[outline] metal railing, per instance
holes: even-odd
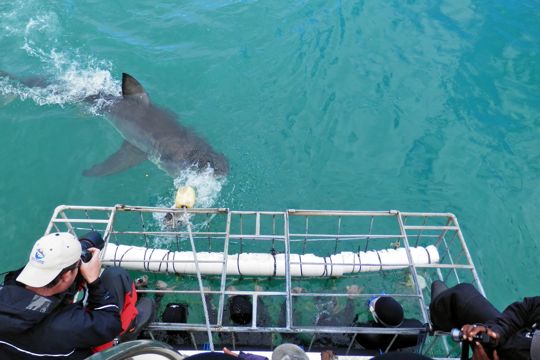
[[[232,211],[228,209],[175,209],[118,205],[110,207],[60,206],[55,210],[46,232],[69,231],[79,236],[90,230],[102,231],[107,245],[111,243],[193,252],[195,263],[200,252],[216,252],[225,254],[260,253],[281,254],[285,256],[285,276],[260,278],[228,275],[226,269],[239,264],[229,264],[226,255],[220,265],[223,271],[217,275],[187,275],[151,273],[149,285],[138,291],[155,297],[160,304],[158,315],[162,313],[167,303],[185,303],[190,312],[186,323],[172,323],[161,321],[160,315],[147,329],[156,337],[183,334],[187,337],[186,347],[214,349],[216,344],[242,348],[242,334],[267,334],[269,340],[266,346],[270,348],[293,337],[295,342],[304,344],[310,350],[325,347],[339,336],[343,355],[363,350],[358,339],[364,334],[392,335],[387,351],[399,335],[417,335],[416,351],[444,358],[458,350],[439,333],[429,335],[430,282],[441,279],[449,286],[464,282],[471,282],[484,294],[482,286],[456,217],[450,213],[423,213],[391,211],[325,211],[321,210],[253,211]],[[404,269],[358,272],[336,277],[329,273],[320,277],[291,276],[291,254],[314,254],[325,258],[341,252],[363,252],[381,250],[390,248],[406,248],[408,264]],[[368,300],[384,293],[402,304],[407,318],[415,318],[423,325],[404,328],[386,328],[369,326],[370,315],[366,305]],[[233,324],[229,318],[228,305],[232,298],[242,294],[251,299],[253,319],[246,325]],[[440,258],[439,262],[419,265],[413,262],[410,249],[419,246],[425,247],[435,245]],[[341,319],[342,323],[327,321],[332,318]],[[144,273],[133,272],[134,278]],[[360,264],[367,267],[379,264]]]

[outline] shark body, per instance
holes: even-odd
[[[191,130],[181,125],[174,114],[153,104],[150,100],[144,89],[136,79],[123,72],[122,79],[122,96],[113,100],[110,105],[105,108],[105,114],[124,139],[123,143],[120,149],[103,162],[83,172],[84,176],[104,176],[123,171],[148,159],[174,178],[178,177],[183,170],[194,167],[203,170],[209,167],[213,169],[215,175],[226,175],[228,168],[228,161],[222,154],[218,153],[203,139]]]

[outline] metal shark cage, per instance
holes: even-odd
[[[426,213],[391,211],[336,211],[302,210],[272,211],[233,211],[225,208],[207,209],[176,209],[119,205],[111,207],[62,206],[56,208],[46,232],[68,231],[80,237],[90,230],[101,231],[105,240],[102,259],[104,266],[120,266],[131,269],[134,278],[146,275],[149,283],[138,292],[155,298],[158,304],[157,318],[147,329],[148,336],[171,343],[180,349],[219,349],[224,346],[236,349],[252,349],[269,350],[283,342],[302,344],[308,351],[331,349],[337,354],[347,355],[370,354],[391,350],[399,337],[416,336],[414,344],[407,349],[435,357],[459,357],[459,347],[447,339],[447,334],[431,330],[429,317],[430,283],[438,278],[450,286],[463,282],[473,283],[483,294],[484,291],[457,220],[452,213]],[[405,317],[419,320],[421,326],[390,328],[371,326],[368,301],[382,294],[392,296],[403,306]],[[250,300],[252,316],[247,324],[239,325],[230,321],[230,301],[240,294]],[[162,315],[168,305],[184,307],[186,318],[180,322],[163,321]],[[243,271],[244,259],[256,259],[263,254],[270,263],[251,264],[251,272],[270,266],[271,274],[255,275]],[[371,349],[360,340],[367,336],[387,336],[385,348]],[[414,248],[436,250],[437,260],[426,250],[428,261],[419,261],[414,252]],[[128,249],[119,254],[120,245],[144,253],[141,259],[130,258]],[[399,263],[380,259],[393,250],[401,253]],[[353,253],[349,259],[336,263],[336,255]],[[177,270],[187,264],[193,271]],[[305,274],[310,264],[317,271]],[[217,260],[209,258],[205,254],[218,254]],[[340,267],[354,270],[349,272],[341,271]],[[277,269],[281,266],[284,272],[280,275]],[[179,254],[190,254],[182,259]]]

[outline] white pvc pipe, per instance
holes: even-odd
[[[290,270],[291,276],[319,277],[324,276],[340,276],[351,273],[385,270],[400,269],[409,266],[408,257],[404,248],[362,252],[343,252],[327,257],[323,257],[310,254],[290,254]],[[175,252],[163,249],[156,249],[124,245],[117,245],[108,243],[102,261],[104,265],[120,266],[127,269],[135,270],[184,274],[196,274],[195,264],[192,251]],[[285,254],[279,254],[274,255],[268,253],[243,253],[228,255],[227,264],[227,275],[263,276],[285,276]],[[198,252],[197,257],[201,274],[212,275],[221,275],[224,261],[224,254],[215,252]],[[432,245],[425,247],[410,247],[412,259],[415,265],[424,265],[438,263],[440,259],[437,248]]]

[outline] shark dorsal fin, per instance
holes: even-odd
[[[122,73],[122,94],[124,98],[131,98],[136,100],[146,105],[150,104],[149,98],[141,84],[137,80],[127,73]]]

